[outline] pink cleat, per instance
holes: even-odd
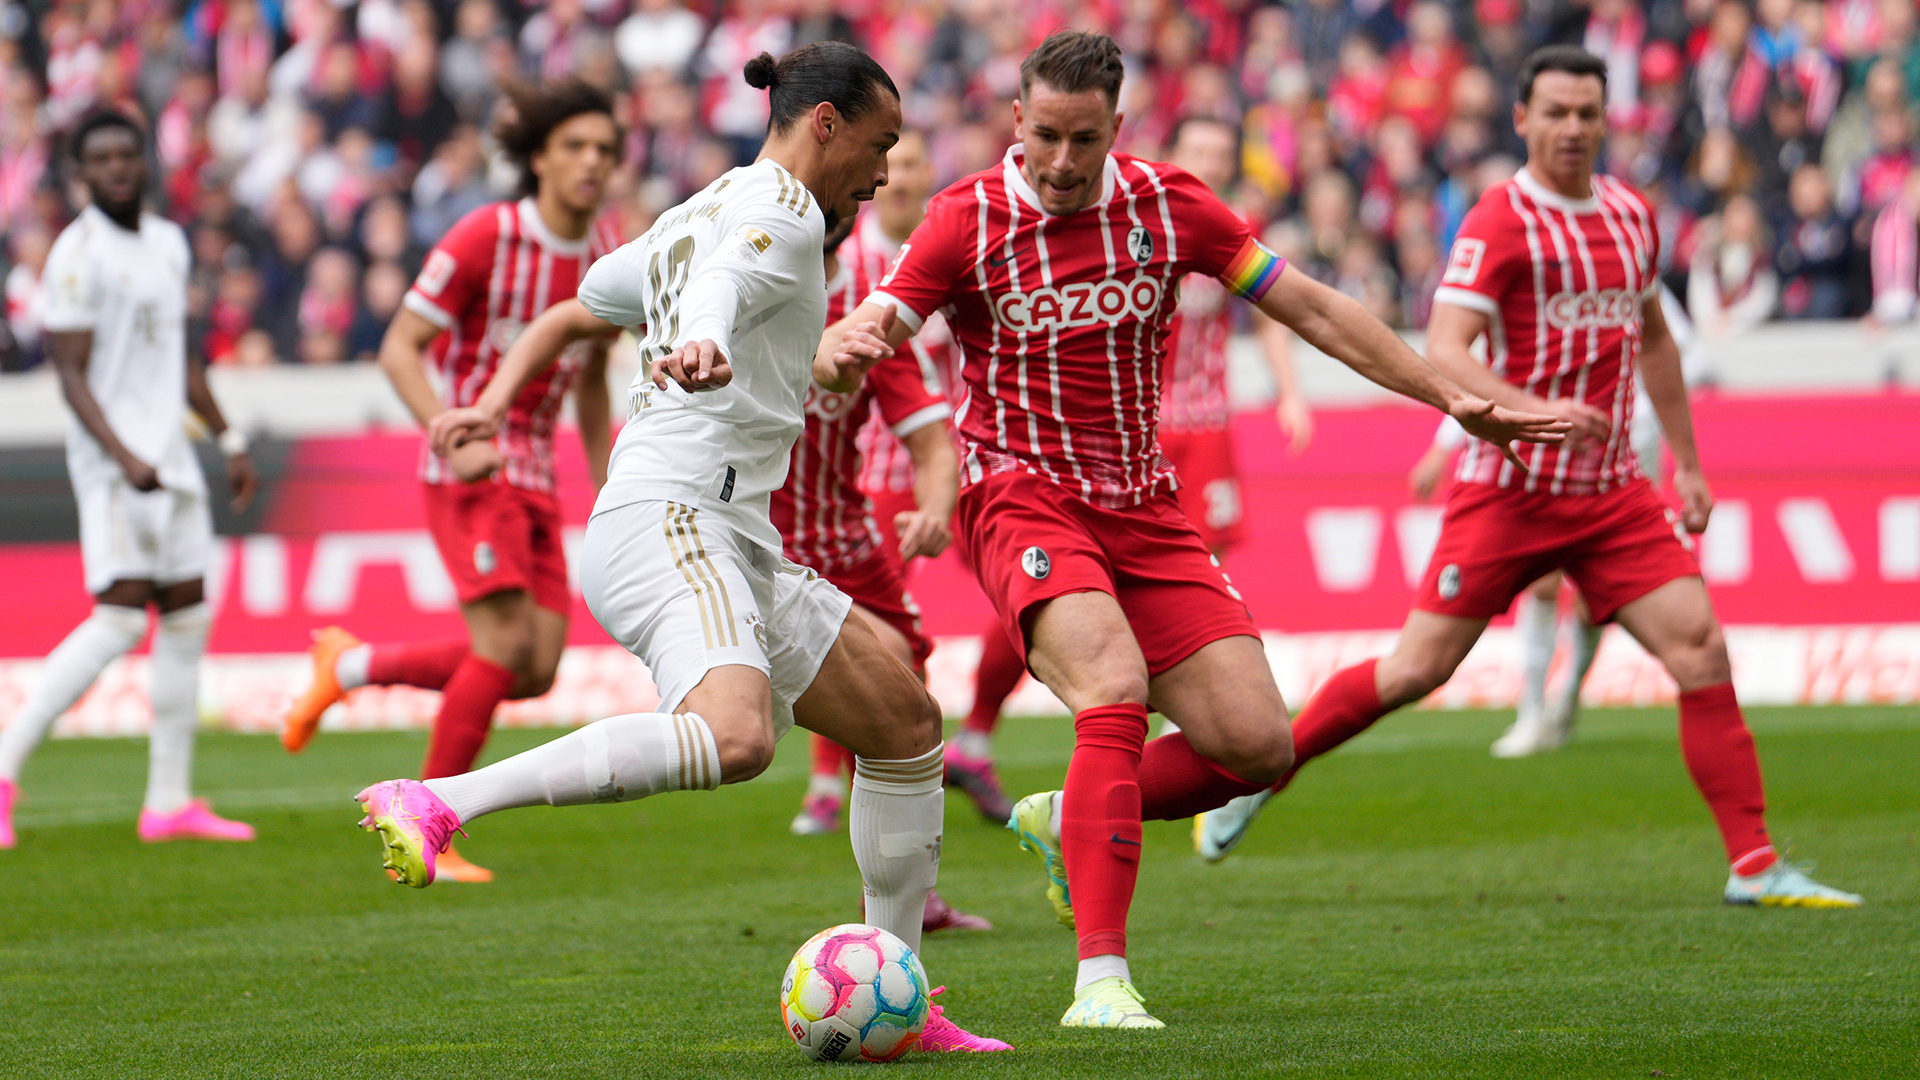
[[[930,890],[923,914],[923,933],[945,930],[990,931],[994,928],[990,921],[983,917],[963,912],[947,903],[936,890]]]
[[[143,809],[138,822],[138,837],[144,842],[151,843],[185,839],[197,839],[244,842],[255,840],[255,830],[248,824],[218,817],[203,799],[192,801],[177,811],[164,813]]]
[[[13,781],[0,779],[0,849],[9,849],[15,846],[16,839],[12,824],[12,809],[17,793],[17,786]]]
[[[387,852],[384,864],[397,882],[420,889],[434,882],[437,856],[448,848],[453,833],[462,832],[457,814],[422,782],[402,779],[373,784],[355,796],[367,814],[358,824],[365,830],[380,832]]]
[[[919,1042],[919,1048],[937,1052],[960,1051],[982,1052],[1012,1050],[1013,1046],[1002,1041],[973,1035],[960,1028],[945,1017],[943,1007],[936,1004],[931,1006],[931,1013]],[[945,990],[944,986],[933,990],[929,997],[941,994]]]
[[[970,756],[961,752],[950,742],[945,749],[945,784],[960,790],[974,801],[983,818],[997,825],[1004,824],[1013,812],[1013,804],[1004,793],[991,758]]]

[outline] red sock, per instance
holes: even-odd
[[[1076,739],[1063,790],[1060,841],[1073,901],[1080,957],[1125,953],[1125,923],[1137,877],[1141,846],[1139,766],[1147,728],[1147,708],[1137,704],[1117,704],[1086,709],[1075,716]]]
[[[810,741],[812,765],[811,775],[839,777],[844,767],[850,773],[853,765],[853,754],[841,745],[821,735],[813,734]]]
[[[435,719],[421,778],[426,779],[457,775],[470,771],[489,734],[494,711],[507,696],[515,679],[512,672],[476,655],[469,654],[446,682],[440,710]]]
[[[1326,682],[1293,719],[1292,727],[1295,755],[1294,766],[1272,787],[1277,791],[1285,788],[1306,762],[1330,751],[1362,732],[1389,711],[1380,701],[1375,676],[1377,660],[1369,660],[1337,672]]]
[[[470,650],[469,642],[465,638],[440,642],[373,645],[369,647],[367,681],[369,685],[406,685],[432,690],[443,690]]]
[[[1192,747],[1184,733],[1176,732],[1147,743],[1140,761],[1139,782],[1142,820],[1179,820],[1220,807],[1232,798],[1257,792],[1268,785],[1243,780],[1219,764],[1205,757]]]
[[[1764,794],[1759,764],[1752,736],[1744,721],[1731,682],[1683,693],[1679,697],[1679,720],[1682,755],[1688,770],[1715,818],[1730,862],[1739,864],[1739,872],[1752,875],[1772,865],[1771,844],[1764,821]]]
[[[1017,687],[1026,670],[1023,660],[999,623],[995,621],[983,635],[982,653],[976,670],[974,703],[964,722],[964,729],[990,735],[994,731],[1005,703]]]

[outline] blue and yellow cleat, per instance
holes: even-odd
[[[1801,869],[1777,858],[1769,868],[1751,877],[1731,873],[1723,895],[1725,903],[1777,907],[1834,908],[1852,908],[1862,906],[1863,897],[1823,885],[1810,879]]]
[[[1110,976],[1092,982],[1077,992],[1074,1003],[1061,1018],[1061,1026],[1138,1029],[1164,1029],[1165,1024],[1145,1011],[1143,996],[1129,981],[1117,976]]]
[[[1042,855],[1048,880],[1047,894],[1060,924],[1068,928],[1074,928],[1075,922],[1063,858],[1058,838],[1051,824],[1055,801],[1062,796],[1057,790],[1027,796],[1015,804],[1006,826],[1017,834],[1020,848]]]

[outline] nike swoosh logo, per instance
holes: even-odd
[[[1005,266],[1010,259],[1010,255],[1004,254],[997,255],[989,254],[986,261],[991,268],[998,269]]]
[[[1117,834],[1110,835],[1110,843],[1126,844],[1131,846],[1140,847],[1141,843],[1137,841],[1130,840],[1122,837]]]

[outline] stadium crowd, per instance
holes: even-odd
[[[928,130],[941,183],[997,161],[1008,142],[1020,57],[1062,23],[1112,32],[1129,56],[1122,149],[1156,157],[1175,122],[1190,114],[1228,118],[1245,133],[1237,203],[1299,267],[1357,297],[1392,326],[1423,327],[1454,231],[1481,191],[1514,171],[1521,151],[1508,119],[1518,63],[1547,41],[1579,42],[1610,61],[1608,170],[1647,189],[1662,208],[1663,270],[1705,335],[1733,334],[1769,318],[1912,317],[1920,271],[1920,25],[1914,0],[1305,0],[1283,5],[1244,0],[631,0],[15,0],[0,10],[0,226],[5,232],[7,327],[0,364],[11,371],[38,364],[38,269],[77,201],[61,137],[92,106],[119,106],[150,124],[159,210],[188,228],[195,256],[190,337],[214,364],[332,363],[369,359],[427,248],[466,210],[509,193],[515,180],[488,135],[503,79],[577,75],[616,90],[628,141],[607,210],[624,236],[753,153],[765,129],[765,100],[739,74],[748,57],[832,37],[868,48],[903,87],[908,123]]]

